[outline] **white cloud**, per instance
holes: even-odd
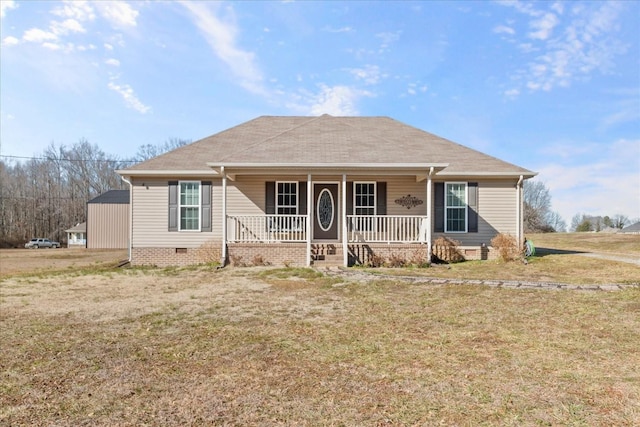
[[[535,39],[544,40],[548,39],[551,35],[554,28],[558,25],[559,21],[556,15],[551,13],[547,13],[539,19],[532,21],[529,25],[535,30],[528,34],[530,38]]]
[[[12,36],[6,36],[2,41],[2,46],[13,46],[18,44],[19,42],[20,41],[16,38]]]
[[[345,27],[335,28],[327,26],[323,28],[323,31],[333,33],[344,33],[353,32],[354,30],[353,28],[348,26]]]
[[[377,38],[381,39],[381,44],[378,51],[383,51],[388,50],[389,46],[399,40],[400,38],[401,31],[394,32],[384,32],[376,34]]]
[[[80,22],[93,21],[96,16],[93,8],[89,2],[81,0],[67,0],[63,2],[62,7],[57,7],[51,11],[53,15],[64,18],[68,18],[76,20]]]
[[[617,2],[587,3],[574,7],[568,12],[564,12],[564,5],[560,3],[543,3],[525,4],[517,2],[500,2],[531,18],[529,24],[532,31],[527,34],[529,41],[517,43],[525,59],[529,57],[528,65],[514,74],[513,79],[520,82],[518,86],[527,88],[531,91],[550,91],[557,87],[567,87],[576,81],[586,80],[596,71],[607,73],[613,68],[614,60],[617,55],[625,52],[627,48],[614,35],[618,28],[617,20],[622,12],[623,6]],[[534,4],[548,8],[556,13],[535,9]],[[558,18],[558,14],[563,14],[563,22]]]
[[[362,96],[363,92],[351,87],[339,85],[331,87],[324,85],[320,85],[320,92],[316,95],[315,99],[310,107],[310,114],[315,115],[329,114],[336,116],[352,116],[358,114],[355,104],[356,100]]]
[[[507,26],[503,25],[499,25],[495,27],[494,26],[493,32],[499,34],[506,33],[504,34],[514,35],[516,32],[514,28]]]
[[[139,12],[132,7],[130,3],[122,1],[101,1],[93,3],[102,17],[106,19],[113,27],[135,27],[137,24],[136,20],[139,14]]]
[[[45,31],[41,29],[37,28],[33,28],[26,31],[23,36],[23,40],[29,42],[40,43],[51,40],[57,40],[57,35],[51,32]]]
[[[387,78],[386,74],[382,74],[379,67],[377,65],[373,65],[367,64],[363,68],[359,68],[347,69],[357,80],[363,81],[367,85],[374,85],[379,83],[382,78]]]
[[[640,140],[621,139],[608,144],[583,143],[579,144],[560,144],[554,147],[555,158],[563,161],[546,161],[537,168],[539,175],[549,189],[552,199],[553,210],[558,211],[568,223],[575,214],[582,213],[593,215],[611,215],[621,214],[633,218],[640,217],[640,193],[637,189],[640,185]]]
[[[14,9],[18,7],[18,4],[13,0],[3,0],[1,1],[0,2],[0,18],[4,18],[5,17],[8,10],[10,10]]]
[[[114,49],[112,45],[108,43],[104,43],[104,48],[109,51],[112,51]]]
[[[120,94],[125,102],[126,106],[139,112],[144,114],[150,111],[151,107],[145,105],[138,99],[130,85],[127,84],[119,85],[113,82],[109,82],[108,88]]]
[[[514,98],[518,96],[519,96],[520,92],[518,89],[511,89],[504,92],[504,95],[510,98]]]
[[[73,19],[67,19],[61,22],[59,21],[53,21],[50,27],[53,33],[57,35],[65,35],[71,33],[85,33],[86,31],[84,27],[77,20]]]
[[[112,58],[110,58],[105,61],[105,64],[116,67],[120,66],[120,61],[116,59]]]
[[[228,15],[224,20],[215,13],[219,10],[219,3],[202,3],[182,2],[183,6],[189,11],[195,23],[218,58],[225,63],[239,80],[240,85],[252,93],[267,95],[262,83],[263,78],[261,72],[256,64],[254,53],[243,50],[237,46],[237,38],[238,28],[231,8],[227,8]]]

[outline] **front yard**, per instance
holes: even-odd
[[[353,282],[348,276],[328,277],[314,270],[256,268],[215,270],[201,267],[185,269],[125,269],[90,272],[65,271],[56,273],[7,277],[0,282],[0,372],[0,425],[70,426],[83,425],[463,425],[543,425],[640,426],[640,290],[636,287],[614,292],[503,289],[474,285],[425,285],[384,278]],[[455,267],[424,270],[436,274],[451,274]]]

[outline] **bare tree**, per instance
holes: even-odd
[[[553,227],[549,224],[548,218],[550,214],[551,198],[549,191],[545,185],[539,181],[524,181],[524,211],[523,215],[525,232],[545,232],[554,231]]]
[[[124,183],[114,171],[136,162],[156,156],[187,144],[187,140],[173,138],[157,146],[148,145],[140,147],[137,159],[124,160],[106,154],[97,146],[83,139],[68,147],[51,143],[41,155],[27,161],[11,163],[0,161],[0,247],[20,244],[31,237],[47,237],[62,241],[66,238],[64,230],[86,220],[86,203],[91,199],[109,190],[124,188]]]

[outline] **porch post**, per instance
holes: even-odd
[[[222,261],[221,259],[223,267],[226,263],[227,257],[227,208],[226,204],[227,200],[227,179],[225,171],[224,166],[221,166],[222,182]]]
[[[348,248],[347,223],[347,196],[346,198],[347,191],[347,187],[346,174],[342,174],[342,179],[342,233],[343,265],[348,268]]]
[[[307,267],[311,265],[311,225],[313,197],[312,191],[312,187],[311,174],[308,174],[307,179],[307,210],[306,233]]]
[[[427,182],[427,219],[428,223],[426,240],[428,248],[427,252],[428,256],[428,262],[430,263],[431,259],[432,243],[433,217],[432,206],[432,175],[435,168],[431,167],[428,175]]]

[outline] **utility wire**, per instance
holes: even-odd
[[[5,158],[17,159],[36,160],[56,161],[79,162],[93,162],[97,163],[101,162],[108,163],[138,163],[141,161],[135,160],[122,160],[100,159],[68,159],[64,158],[44,157],[17,156],[13,155],[8,155],[0,154],[0,157]]]

